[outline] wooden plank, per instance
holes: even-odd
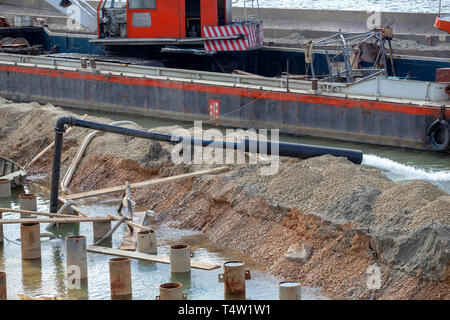
[[[87,251],[92,252],[106,254],[116,256],[127,257],[142,260],[155,262],[159,263],[170,264],[170,261],[168,257],[165,257],[137,252],[133,252],[112,248],[89,245],[87,247]],[[212,270],[220,267],[220,265],[212,264],[203,262],[191,261],[191,267],[193,268],[207,270]]]
[[[0,219],[0,224],[6,224],[37,223],[73,223],[84,222],[105,221],[109,221],[112,219],[101,217],[91,217],[87,218],[85,217],[81,217],[79,218],[41,218],[43,219],[38,218],[34,218],[12,219]]]
[[[5,208],[0,208],[0,212],[9,212],[26,214],[37,215],[45,216],[50,217],[64,217],[73,218],[74,216],[72,215],[62,214],[48,213],[33,211],[17,209]]]
[[[130,184],[130,188],[134,189],[163,183],[172,182],[178,180],[209,174],[215,174],[224,172],[229,170],[229,167],[221,167],[212,169],[199,171],[191,173],[174,176],[158,179],[154,179],[137,183]],[[92,197],[109,194],[126,190],[126,185],[121,185],[123,186],[118,186],[97,190],[75,194],[65,195],[61,197],[67,200],[73,200]]]
[[[133,227],[133,233],[132,231],[131,233],[129,228],[126,229],[120,248],[121,250],[134,251],[136,250],[137,246],[137,236],[139,231],[140,233],[141,229],[142,228],[137,227]],[[143,225],[146,217],[146,212],[135,212],[133,216],[133,222],[137,225]]]

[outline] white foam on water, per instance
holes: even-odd
[[[422,169],[407,165],[399,163],[389,159],[380,157],[375,155],[368,154],[363,156],[362,164],[374,167],[385,170],[397,175],[403,176],[406,180],[419,179],[431,181],[450,181],[450,170],[432,171],[426,171]]]

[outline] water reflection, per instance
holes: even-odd
[[[56,224],[49,224],[49,226],[45,229],[51,232],[57,237],[63,239],[65,239],[65,237],[75,235],[79,235],[80,229],[80,223],[60,223]]]
[[[88,280],[87,278],[85,279],[81,279],[79,288],[69,289],[67,291],[67,298],[70,300],[87,300],[89,299],[88,288]]]
[[[22,281],[24,290],[29,292],[38,290],[42,288],[42,263],[41,259],[34,259],[32,260],[22,260]]]
[[[185,292],[189,291],[191,288],[191,272],[187,272],[185,273],[171,273],[171,282],[174,282],[181,283],[183,287],[182,287]]]
[[[54,268],[54,272],[56,291],[58,296],[65,296],[66,292],[66,288],[65,279],[66,278],[64,265],[63,262],[63,255],[61,251],[61,247],[60,246],[56,246],[52,248],[52,255],[51,255]]]
[[[132,295],[122,295],[120,296],[111,296],[111,300],[132,300]]]
[[[157,270],[157,266],[156,262],[143,260],[137,260],[138,265],[139,269],[140,269],[148,271],[155,271]]]
[[[224,299],[227,300],[246,300],[246,295],[245,293],[241,294],[235,294],[233,295],[224,293]]]
[[[5,271],[5,267],[4,260],[5,262],[4,255],[4,243],[2,242],[0,242],[0,271]]]

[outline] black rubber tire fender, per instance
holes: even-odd
[[[437,151],[446,151],[450,144],[450,126],[448,122],[444,120],[438,119],[432,123],[427,130],[427,136],[429,140],[429,142],[432,148]],[[444,140],[442,143],[438,143],[435,136],[438,131],[439,130],[444,130]]]

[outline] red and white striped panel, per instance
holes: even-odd
[[[235,24],[224,26],[204,26],[203,30],[205,37],[224,37],[244,34],[244,39],[211,40],[205,41],[204,47],[205,51],[244,51],[258,48],[263,45],[262,25],[258,23],[248,23],[246,24]]]

